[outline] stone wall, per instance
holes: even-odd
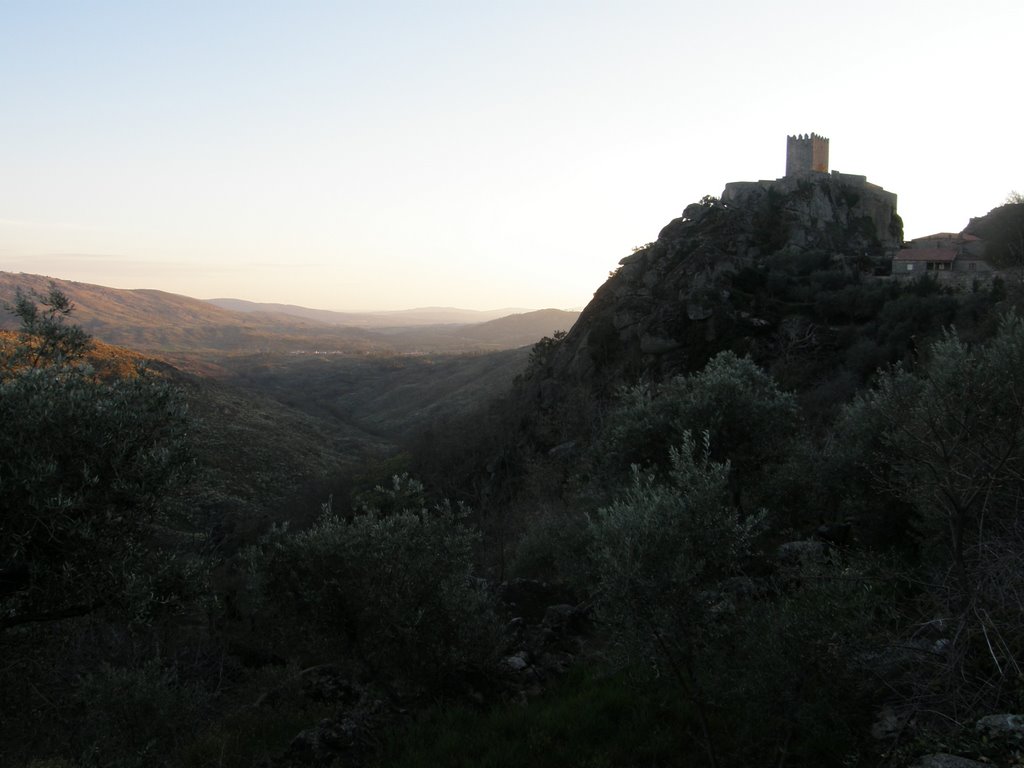
[[[867,181],[863,176],[833,172],[829,174],[801,171],[780,179],[728,183],[721,197],[722,204],[749,207],[756,205],[756,200],[771,192],[785,198],[781,213],[792,229],[791,243],[803,247],[850,247],[855,239],[849,235],[855,230],[862,236],[859,247],[880,256],[892,257],[902,243],[902,224],[897,214],[897,195]]]

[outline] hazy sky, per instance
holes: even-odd
[[[1024,4],[1019,0],[864,0],[853,2],[576,0],[288,2],[202,2],[0,0],[0,268],[114,286],[158,288],[201,298],[225,296],[336,309],[396,309],[429,305],[581,308],[630,248],[649,241],[690,202],[722,190],[726,182],[782,176],[787,134],[814,132],[830,137],[831,168],[861,175],[897,194],[907,237],[961,228],[1024,187],[1020,47],[1024,29]]]

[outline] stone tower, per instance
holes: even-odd
[[[806,171],[828,172],[829,139],[813,133],[808,135],[787,136],[786,176]]]

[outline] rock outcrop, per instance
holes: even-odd
[[[984,216],[972,218],[961,234],[981,239],[984,243],[984,257],[994,267],[1006,269],[1019,269],[1024,263],[1024,203],[1014,202],[997,207]]]
[[[816,259],[849,274],[872,274],[890,263],[892,253],[902,241],[902,223],[896,213],[896,196],[866,182],[863,177],[840,174],[805,173],[770,182],[741,182],[728,185],[721,200],[709,198],[686,207],[683,216],[670,222],[653,242],[623,259],[564,339],[532,375],[542,406],[558,394],[542,381],[579,382],[591,390],[646,376],[656,379],[696,370],[722,348],[746,351],[735,340],[775,333],[784,318],[764,315],[747,290],[745,277],[780,260]]]

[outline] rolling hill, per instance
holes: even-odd
[[[578,313],[546,310],[501,316],[507,310],[481,311],[435,308],[382,313],[348,314],[283,305],[264,304],[224,299],[211,302],[151,289],[123,290],[29,274],[0,272],[0,303],[13,303],[17,289],[44,295],[51,282],[75,303],[74,321],[99,340],[164,358],[186,369],[210,373],[219,370],[219,360],[230,354],[333,354],[375,355],[479,352],[527,346],[554,331],[571,327]],[[0,314],[0,328],[14,328],[18,323],[12,315]],[[345,325],[346,320],[365,326]]]
[[[229,298],[208,299],[211,304],[234,312],[255,313],[267,313],[299,317],[329,324],[368,328],[387,328],[432,325],[461,325],[482,323],[526,311],[522,309],[500,309],[483,311],[444,307],[429,307],[404,310],[373,312],[339,312],[286,304],[261,303]]]

